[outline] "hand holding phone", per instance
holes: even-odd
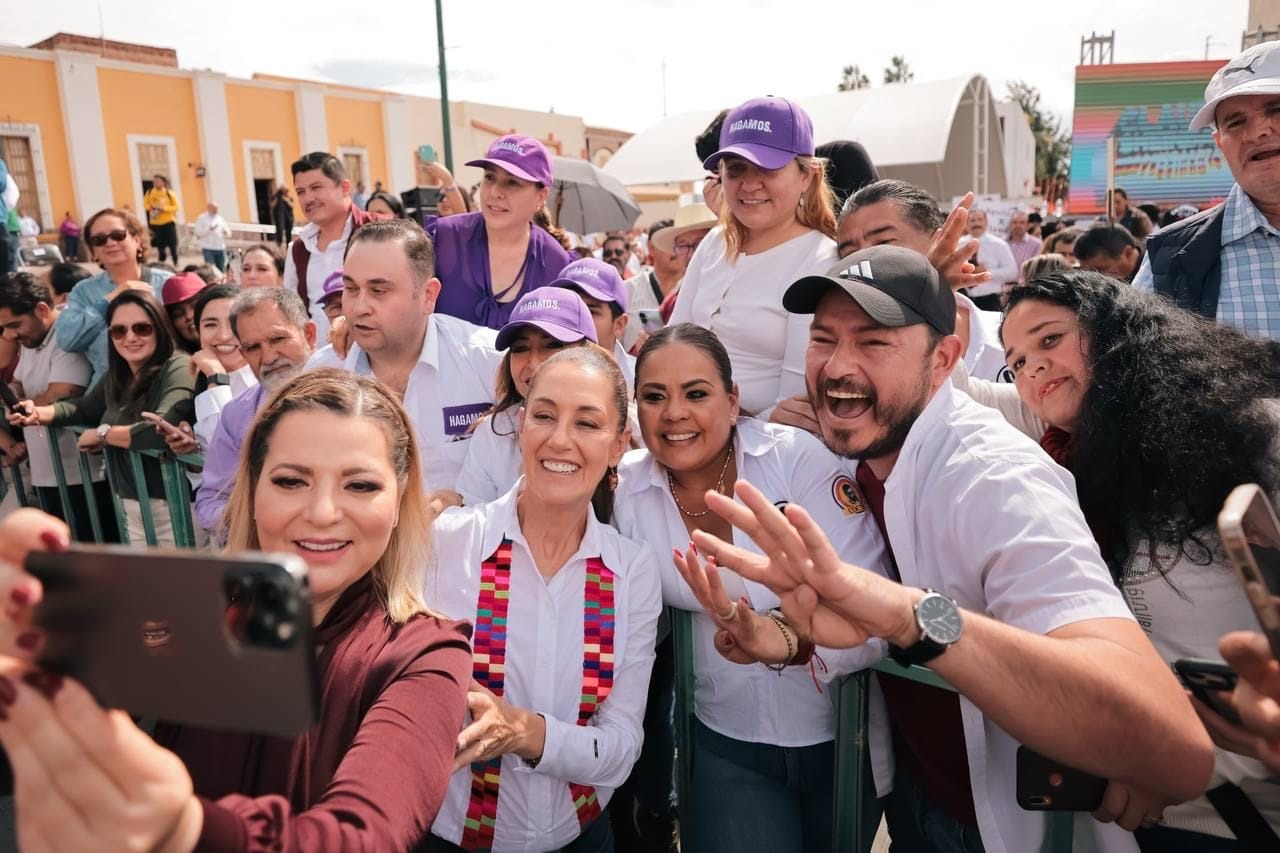
[[[11,414],[26,415],[31,414],[27,406],[22,403],[7,382],[0,381],[0,399]]]
[[[1025,746],[1019,746],[1016,756],[1016,799],[1021,809],[1033,811],[1095,811],[1102,803],[1108,780],[1088,773],[1073,769],[1062,763],[1046,757]]]
[[[1280,549],[1280,523],[1268,497],[1257,484],[1247,484],[1236,487],[1228,497],[1218,518],[1219,534],[1228,556],[1240,576],[1245,593],[1268,640],[1274,656],[1280,659]]]
[[[1238,725],[1241,720],[1231,703],[1229,694],[1236,688],[1237,674],[1222,662],[1193,659],[1178,659],[1171,665],[1180,682],[1202,703],[1229,722]]]

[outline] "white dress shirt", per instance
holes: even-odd
[[[731,358],[743,412],[765,419],[780,399],[805,393],[804,362],[812,316],[787,313],[782,305],[783,294],[792,283],[808,274],[825,274],[838,258],[835,242],[818,231],[810,231],[766,251],[752,255],[740,254],[732,264],[726,257],[723,230],[718,226],[698,245],[682,281],[670,323],[693,322],[716,333]]]
[[[727,661],[714,647],[715,624],[702,609],[669,557],[659,561],[664,599],[668,605],[693,612],[695,699],[696,716],[711,729],[736,740],[788,747],[808,746],[834,740],[835,725],[830,688],[818,689],[808,667],[790,667],[779,674],[760,665],[741,665]],[[857,495],[852,462],[836,456],[807,432],[749,418],[739,420],[734,448],[738,478],[753,483],[771,502],[792,501],[808,510],[845,560],[884,573],[885,549],[874,519]],[[620,483],[615,495],[614,523],[626,537],[651,544],[661,554],[688,547],[689,533],[670,492],[667,470],[646,449],[629,452],[619,468]],[[761,613],[778,606],[779,600],[770,590],[722,568],[720,573],[731,601],[745,593],[753,609]],[[837,663],[837,653],[821,650],[824,663],[848,672],[860,663]],[[761,550],[742,532],[734,528],[734,544],[759,554]],[[861,652],[860,666],[876,661],[881,652]]]
[[[211,384],[194,398],[195,416],[196,420],[193,430],[200,444],[201,452],[206,451],[216,429],[222,409],[233,399],[245,391],[257,385],[259,381],[247,364],[228,374],[229,385]]]
[[[232,232],[225,219],[219,214],[211,214],[206,210],[198,216],[194,228],[201,248],[213,251],[225,251],[227,246],[226,239]]]
[[[885,524],[903,584],[937,590],[955,599],[961,607],[1042,636],[1074,622],[1100,618],[1133,619],[1105,564],[1077,503],[1074,479],[1037,445],[1008,424],[999,413],[969,399],[946,381],[913,424],[885,485]],[[1040,849],[1045,825],[1044,815],[1019,809],[1015,797],[1016,742],[962,695],[960,701],[975,811],[987,853],[1023,853]],[[892,785],[892,751],[883,702],[873,680],[872,753],[877,789],[883,796]],[[1088,737],[1087,727],[1080,728],[1080,737]]]
[[[468,506],[495,500],[509,490],[521,476],[522,456],[518,436],[520,405],[486,417],[477,423],[465,445],[466,456],[456,480],[456,490]]]
[[[661,600],[657,561],[650,546],[628,540],[589,512],[585,533],[577,551],[550,580],[540,574],[531,556],[517,517],[517,498],[524,480],[499,500],[476,507],[450,508],[437,519],[434,526],[435,570],[424,589],[426,603],[454,619],[475,620],[482,562],[495,553],[504,537],[512,541],[505,665],[504,698],[508,703],[541,714],[547,723],[543,757],[533,769],[513,753],[503,756],[493,851],[548,851],[565,846],[580,834],[581,828],[569,795],[568,782],[595,786],[602,811],[616,788],[627,778],[641,750],[643,720]],[[582,687],[584,584],[587,560],[597,556],[615,573],[614,675],[612,689],[587,726],[577,724]],[[432,833],[455,844],[460,841],[471,793],[471,768],[464,768],[453,774]]]
[[[987,230],[979,236],[978,260],[991,274],[991,281],[968,288],[970,296],[983,296],[1001,293],[1006,285],[1017,281],[1020,272],[1013,254],[1007,242]]]
[[[410,375],[403,401],[404,406],[416,428],[426,489],[454,489],[467,451],[470,424],[494,404],[494,377],[501,356],[494,348],[496,332],[447,315],[431,314],[419,358]],[[344,360],[340,360],[330,345],[318,351],[307,361],[307,368],[340,367],[361,375],[372,375],[368,355],[354,342]]]
[[[307,266],[306,290],[311,320],[317,324],[317,340],[328,340],[329,322],[321,301],[325,280],[334,272],[342,268],[347,244],[353,229],[353,217],[348,215],[341,237],[329,243],[323,251],[318,250],[320,227],[311,222],[299,232],[298,237],[310,254]],[[286,261],[282,287],[298,293],[298,277],[290,245],[285,253]]]

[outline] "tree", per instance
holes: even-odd
[[[884,68],[884,84],[897,83],[904,83],[909,82],[913,79],[914,74],[902,55],[897,55],[892,57],[890,66]]]
[[[866,74],[862,72],[859,65],[852,65],[843,67],[842,75],[842,79],[838,87],[839,92],[857,90],[870,87],[870,81]]]
[[[1040,93],[1035,87],[1025,82],[1016,80],[1008,83],[1009,96],[1018,103],[1026,116],[1035,140],[1036,152],[1035,178],[1037,189],[1043,198],[1051,202],[1065,195],[1068,183],[1071,151],[1071,138],[1063,128],[1060,118],[1042,107]]]

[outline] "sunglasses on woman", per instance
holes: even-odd
[[[142,338],[151,337],[154,333],[155,329],[153,324],[149,322],[137,322],[130,325],[113,325],[109,327],[109,333],[111,338],[116,341],[123,340],[130,330],[137,337]]]
[[[88,238],[88,242],[95,247],[101,247],[106,245],[108,241],[122,242],[129,236],[127,231],[123,229],[117,229],[109,232],[101,233],[93,235]]]

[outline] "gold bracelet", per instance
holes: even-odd
[[[795,645],[792,639],[789,631],[782,618],[775,613],[771,611],[767,615],[777,626],[782,634],[787,645],[788,650],[786,659],[781,663],[776,665],[765,663],[766,668],[777,673],[781,677],[782,672],[786,669],[789,663],[795,656]]]

